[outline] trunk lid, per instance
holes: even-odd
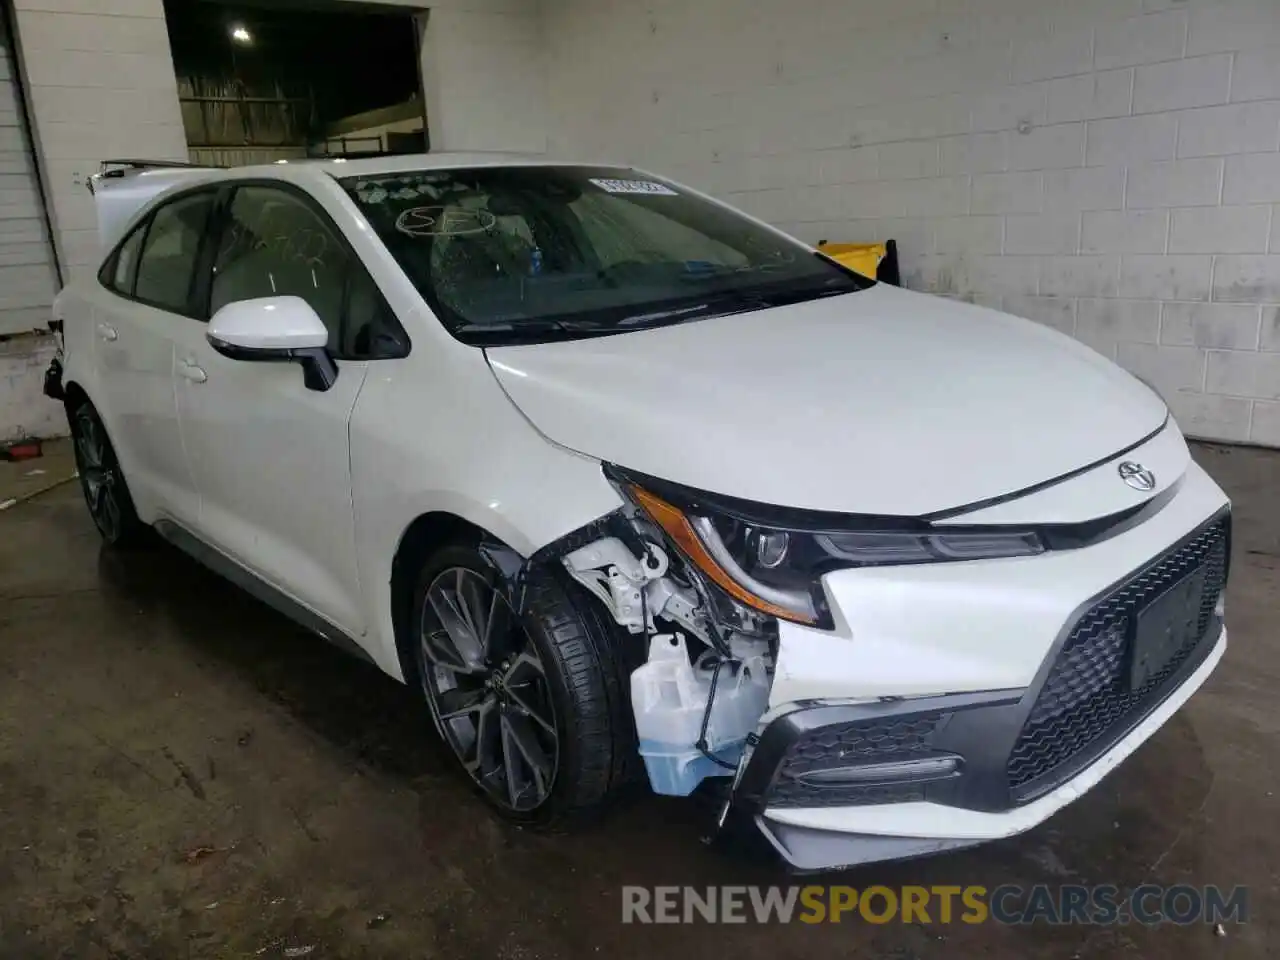
[[[179,186],[196,185],[219,171],[215,168],[195,166],[174,161],[102,160],[100,171],[89,177],[87,185],[95,201],[101,250],[104,255],[123,235],[125,228],[140,209],[161,193]]]

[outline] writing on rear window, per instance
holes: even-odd
[[[618,179],[591,178],[590,182],[608,193],[617,194],[642,194],[666,196],[678,196],[677,192],[663,184],[654,181]]]

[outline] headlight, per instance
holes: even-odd
[[[736,601],[758,612],[811,626],[827,620],[820,585],[822,575],[835,569],[879,565],[893,565],[1030,556],[1044,552],[1045,544],[1035,531],[1007,528],[947,529],[906,518],[886,518],[883,523],[787,510],[785,519],[775,522],[767,519],[768,508],[616,475],[620,488],[664,533],[689,562]],[[651,486],[660,486],[662,493],[655,493]]]

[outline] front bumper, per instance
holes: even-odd
[[[822,870],[886,860],[895,860],[959,849],[1026,832],[1090,790],[1165,724],[1210,676],[1226,650],[1227,631],[1219,625],[1216,640],[1206,640],[1207,653],[1181,685],[1105,753],[1071,779],[1027,805],[1001,811],[966,810],[928,801],[837,808],[769,809],[754,815],[760,830],[794,869]]]
[[[1023,559],[842,573],[826,587],[848,629],[847,639],[827,632],[821,661],[811,631],[783,630],[773,696],[794,694],[775,706],[735,785],[734,800],[795,868],[811,870],[921,855],[1012,835],[1031,828],[1092,787],[1160,727],[1205,680],[1226,649],[1221,600],[1229,557],[1230,516],[1222,493],[1194,463],[1165,507],[1139,525],[1088,548]],[[1132,640],[1140,612],[1188,577],[1203,585],[1190,603],[1184,639],[1158,672],[1131,677]],[[947,694],[921,692],[921,679]]]

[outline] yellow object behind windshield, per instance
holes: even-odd
[[[865,244],[835,243],[824,243],[817,246],[821,253],[865,276],[875,280],[879,263],[885,257],[887,250],[885,243]]]

